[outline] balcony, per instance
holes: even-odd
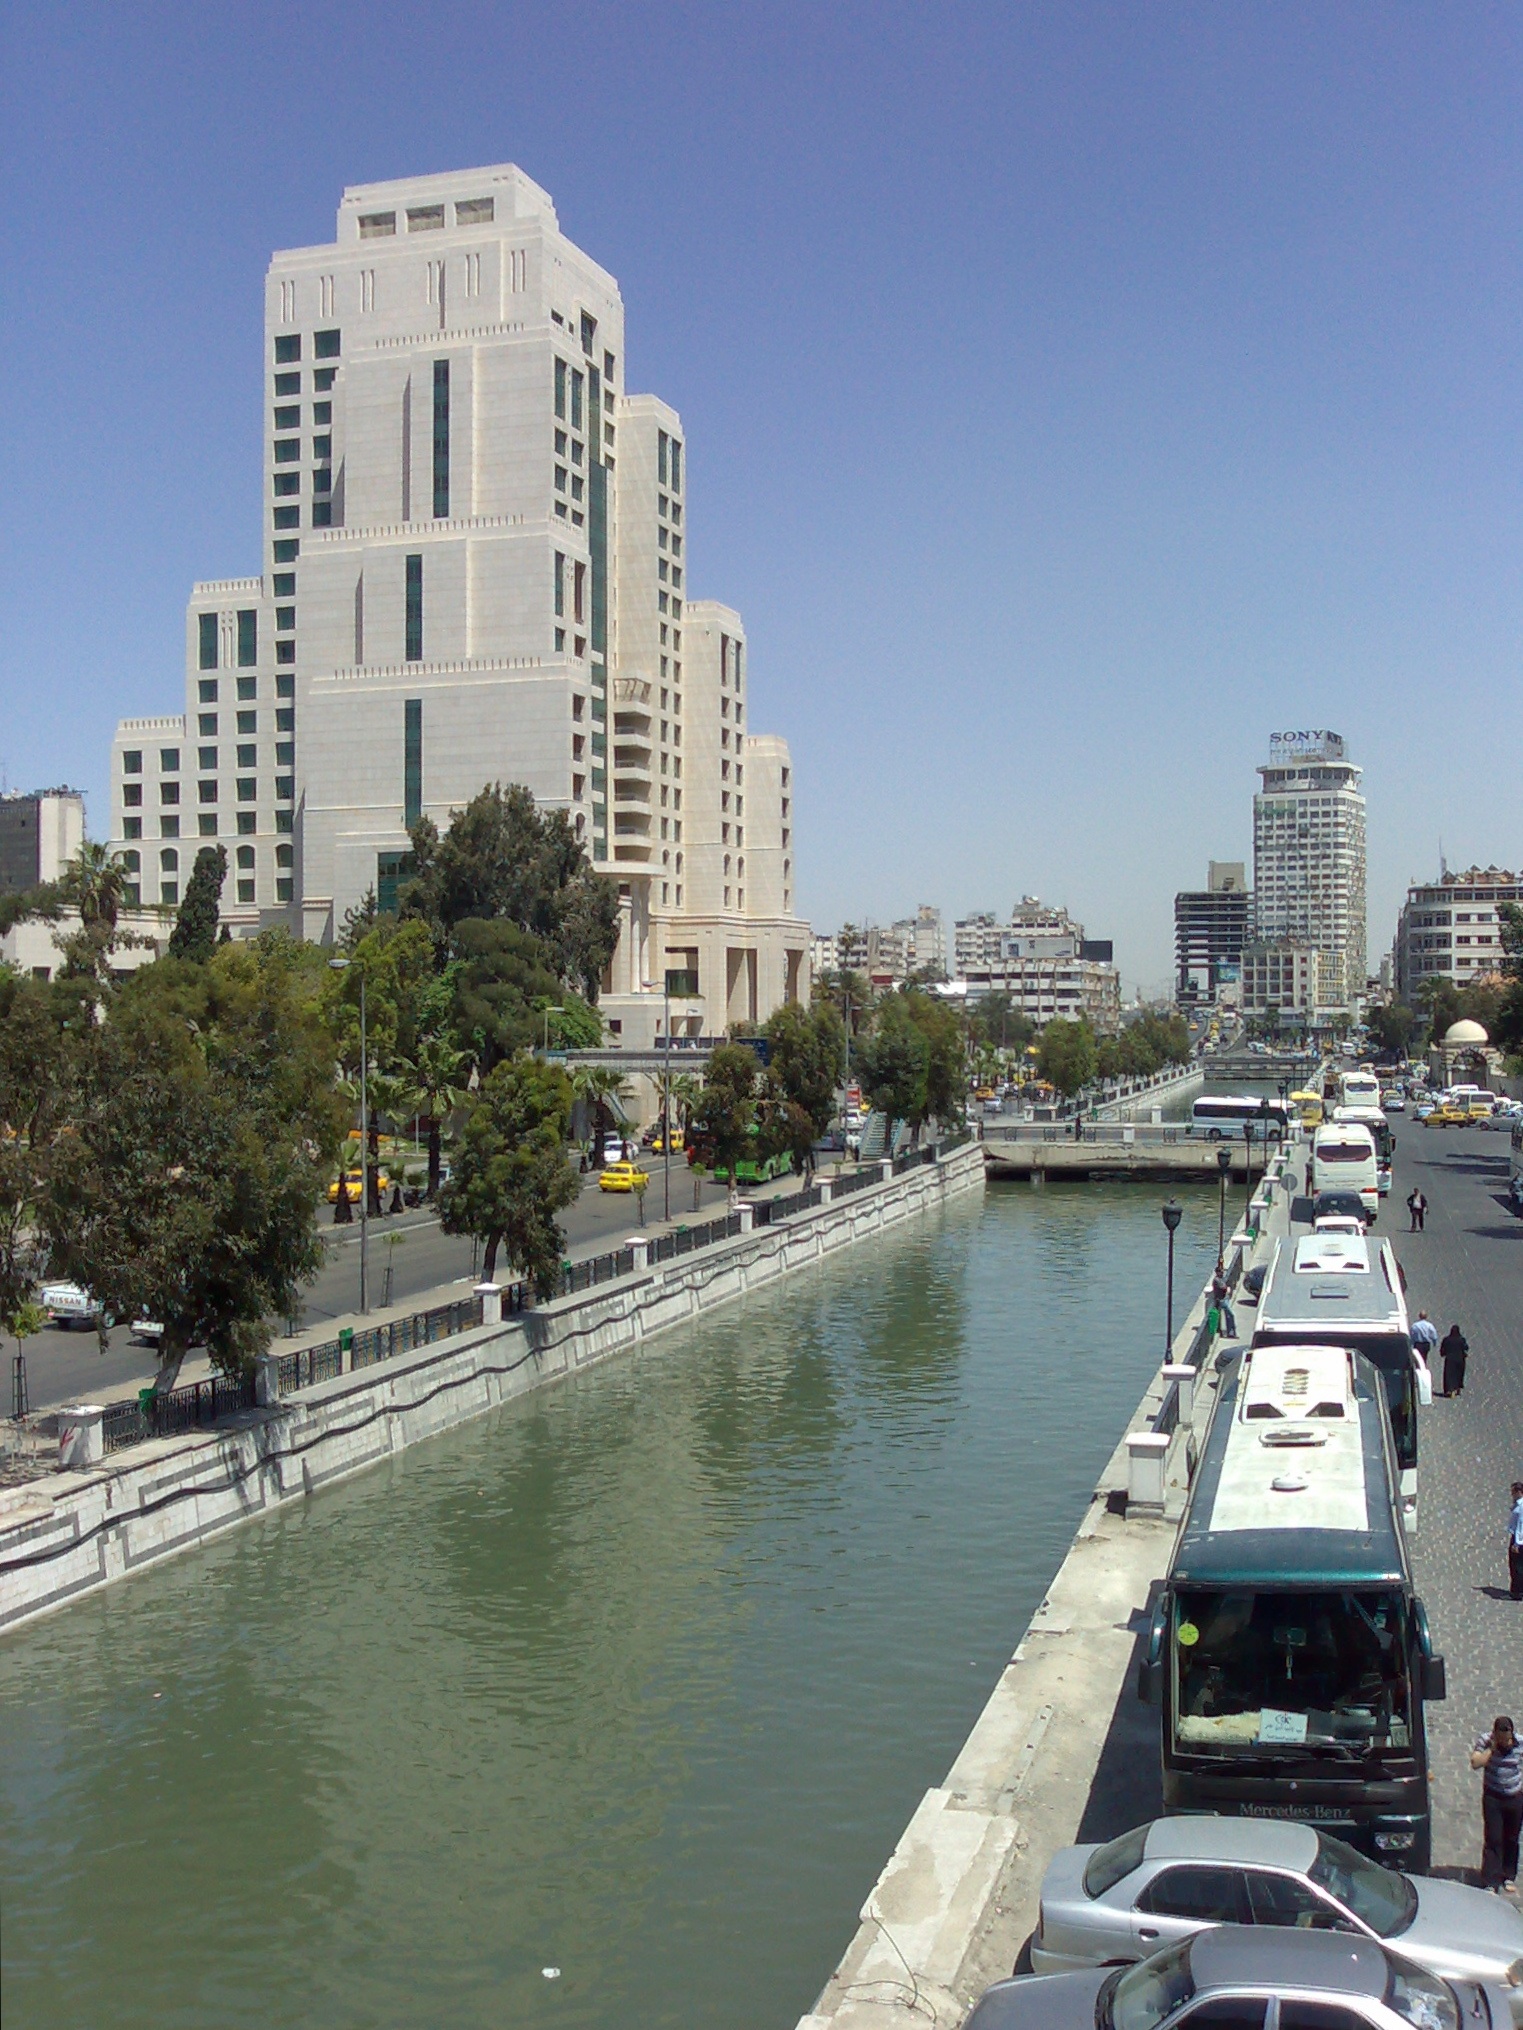
[[[649,706],[652,693],[651,681],[630,677],[620,677],[614,680],[613,689],[615,706],[630,705]]]

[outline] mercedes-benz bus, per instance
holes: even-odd
[[[1290,1116],[1284,1104],[1257,1096],[1205,1095],[1194,1101],[1188,1133],[1211,1140],[1244,1139],[1246,1129],[1248,1140],[1284,1141]]]
[[[1346,1071],[1339,1075],[1339,1103],[1346,1107],[1379,1106],[1380,1090],[1378,1075],[1366,1066],[1358,1069]]]
[[[1277,1243],[1262,1289],[1251,1341],[1255,1347],[1295,1343],[1335,1345],[1357,1351],[1371,1361],[1385,1384],[1399,1472],[1401,1513],[1408,1530],[1416,1530],[1418,1517],[1418,1411],[1432,1402],[1432,1376],[1413,1345],[1399,1267],[1389,1242],[1338,1233],[1316,1233]]]
[[[1380,1104],[1361,1103],[1336,1106],[1331,1117],[1333,1126],[1344,1124],[1362,1126],[1368,1130],[1375,1147],[1377,1172],[1377,1196],[1386,1197],[1391,1190],[1395,1139],[1388,1116]]]
[[[1445,1697],[1445,1675],[1414,1588],[1398,1510],[1391,1428],[1379,1379],[1362,1356],[1334,1346],[1276,1346],[1229,1358],[1166,1579],[1154,1608],[1137,1690],[1161,1709],[1163,1794],[1166,1811],[1304,1820],[1334,1834],[1387,1865],[1421,1873],[1430,1860],[1430,1806],[1424,1702]]]

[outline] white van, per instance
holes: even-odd
[[[1375,1142],[1368,1128],[1353,1122],[1335,1122],[1318,1127],[1313,1138],[1309,1185],[1312,1195],[1328,1190],[1356,1190],[1372,1221],[1379,1209],[1379,1170]]]

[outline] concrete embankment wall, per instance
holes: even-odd
[[[0,1503],[0,1629],[9,1628],[206,1540],[281,1504],[384,1460],[388,1455],[682,1323],[984,1185],[982,1150],[968,1143],[939,1159],[844,1199],[495,1325],[486,1325],[369,1368],[334,1378],[213,1431],[143,1444],[88,1472],[59,1474],[17,1490]]]
[[[1203,1088],[1206,1074],[1203,1064],[1198,1061],[1159,1078],[1140,1091],[1100,1105],[1095,1111],[1098,1119],[1115,1122],[1151,1121],[1153,1109],[1177,1098],[1192,1097]]]
[[[1071,1548],[944,1782],[926,1793],[862,1909],[860,1927],[801,2030],[954,2030],[989,1983],[1009,1975],[1037,1920],[1040,1882],[1054,1850],[1080,1839],[1106,1839],[1160,1812],[1157,1714],[1135,1700],[1132,1667],[1153,1587],[1164,1576],[1213,1390],[1196,1388],[1191,1422],[1181,1426],[1170,1446],[1163,1503],[1141,1510],[1125,1501],[1130,1479],[1128,1434],[1150,1429],[1170,1385],[1159,1369],[1095,1489]],[[1234,1236],[1245,1265],[1261,1259],[1288,1229],[1290,1193],[1273,1188],[1256,1243]],[[1175,1362],[1196,1342],[1209,1294],[1202,1292],[1173,1345]]]

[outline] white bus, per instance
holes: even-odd
[[[1315,1131],[1308,1183],[1313,1199],[1322,1190],[1357,1191],[1371,1222],[1379,1210],[1379,1167],[1375,1142],[1369,1130],[1356,1122],[1333,1122]]]
[[[1510,1136],[1509,1191],[1514,1210],[1523,1213],[1523,1116],[1514,1121]]]
[[[1377,1074],[1365,1068],[1342,1072],[1339,1083],[1340,1091],[1340,1104],[1345,1107],[1369,1107],[1378,1108],[1380,1104],[1380,1088]]]
[[[1282,1141],[1286,1136],[1289,1113],[1283,1104],[1257,1096],[1203,1096],[1194,1102],[1188,1133],[1210,1140],[1242,1139],[1246,1127],[1252,1140]]]
[[[1333,1124],[1350,1124],[1363,1127],[1368,1131],[1375,1146],[1377,1161],[1377,1188],[1380,1196],[1387,1196],[1391,1188],[1395,1139],[1384,1111],[1379,1105],[1360,1104],[1356,1105],[1339,1105],[1331,1116]]]

